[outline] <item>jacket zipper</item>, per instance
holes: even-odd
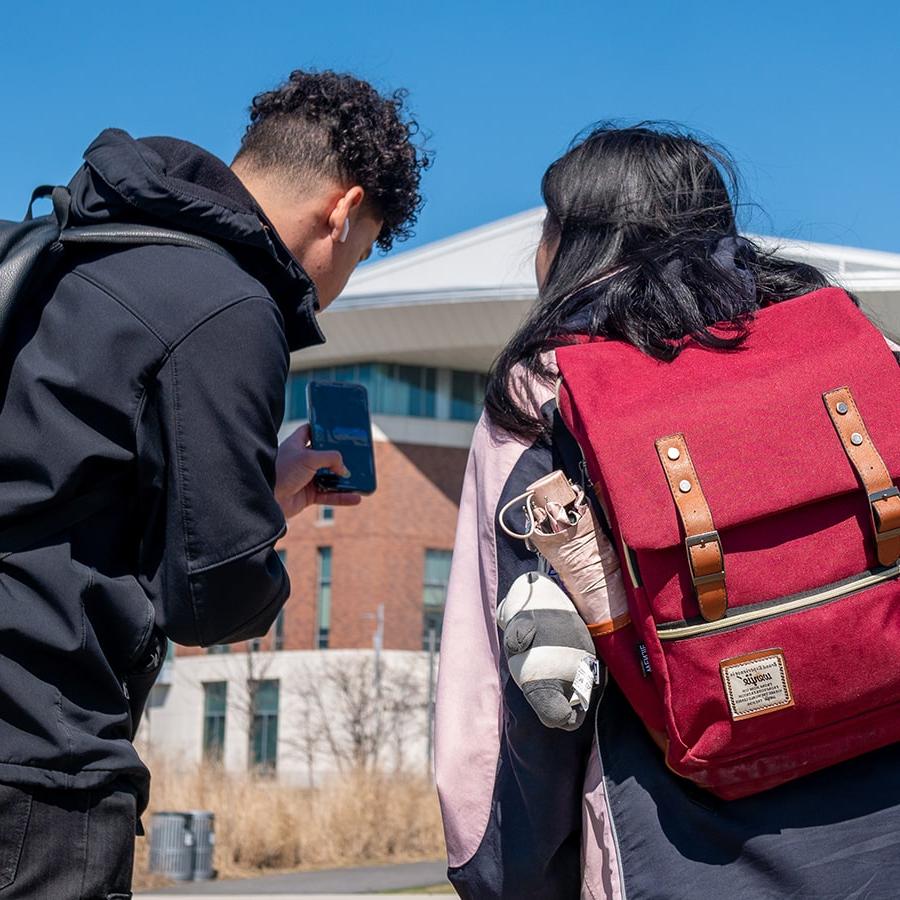
[[[769,602],[759,606],[738,608],[732,613],[717,621],[707,622],[663,624],[657,626],[657,635],[661,641],[670,641],[713,634],[788,615],[839,600],[887,581],[900,577],[900,562],[881,570],[863,573],[846,581],[828,586],[814,592],[787,598],[775,603]]]

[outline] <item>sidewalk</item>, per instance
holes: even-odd
[[[408,890],[446,883],[446,861],[439,861],[270,875],[246,879],[179,883],[171,887],[134,895],[145,900],[157,897],[167,900],[204,896],[208,898],[227,898],[231,900],[272,896],[301,897],[305,900],[314,900],[315,896],[324,896],[331,900],[339,900],[344,897]],[[404,900],[412,900],[421,895],[404,894]]]

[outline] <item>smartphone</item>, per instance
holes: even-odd
[[[319,490],[331,492],[372,494],[376,488],[374,452],[367,391],[363,385],[346,382],[330,382],[310,381],[307,386],[307,398],[312,448],[319,450],[336,450],[341,453],[344,464],[351,474],[345,479],[325,469],[319,470],[314,479]]]

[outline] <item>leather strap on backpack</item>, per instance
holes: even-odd
[[[871,439],[849,388],[843,387],[824,393],[823,399],[842,445],[867,494],[871,521],[876,543],[876,551],[879,562],[886,566],[896,564],[900,556],[900,490],[896,487],[882,458]]]
[[[727,595],[725,579],[724,554],[720,538],[713,522],[711,511],[704,495],[683,435],[678,434],[658,439],[656,446],[685,534],[685,545],[688,562],[702,617],[707,621],[722,619],[727,609]]]

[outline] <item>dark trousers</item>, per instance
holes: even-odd
[[[118,900],[131,897],[136,817],[136,801],[134,793],[118,784],[91,791],[35,790],[0,784],[0,900]]]

